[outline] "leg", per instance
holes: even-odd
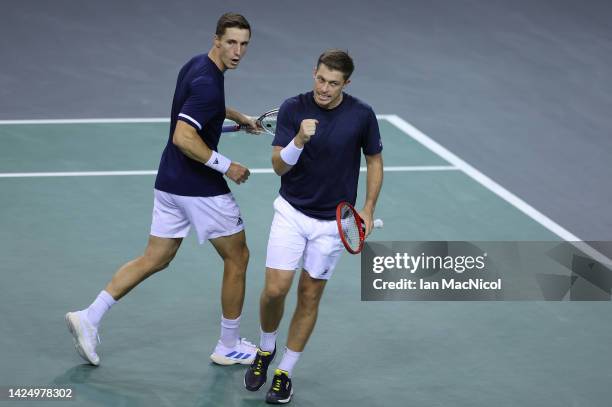
[[[265,285],[260,298],[260,313],[261,329],[265,332],[274,332],[277,330],[283,315],[285,298],[291,286],[294,274],[293,271],[282,270],[266,267]]]
[[[249,258],[249,253],[244,230],[232,235],[211,239],[210,241],[223,260],[224,264],[224,270],[221,294],[221,303],[223,316],[228,319],[237,319],[241,314],[244,300],[246,272]]]
[[[301,274],[298,287],[298,300],[294,314],[290,325],[287,348],[295,352],[302,352],[314,328],[317,318],[318,312],[318,308],[327,280],[317,279],[312,278],[304,269]]]
[[[276,332],[283,315],[285,298],[291,286],[294,274],[293,270],[283,270],[267,267],[265,278],[265,285],[260,298],[260,311],[261,335],[259,348],[255,359],[249,368],[245,373],[244,383],[247,390],[252,391],[258,391],[267,379],[267,370],[269,365],[275,357],[276,351]]]
[[[97,332],[100,319],[112,304],[108,301],[120,299],[142,281],[154,273],[166,268],[175,255],[183,239],[177,238],[161,238],[150,235],[148,244],[143,255],[125,264],[116,272],[111,281],[90,307],[82,311],[66,313],[65,319],[69,330],[73,336],[75,347],[82,358],[94,365],[98,365],[100,359],[96,352],[98,337]],[[109,294],[112,298],[108,298]]]
[[[265,285],[260,298],[260,315],[262,332],[276,332],[283,314],[285,297],[291,286],[295,270],[298,266],[303,255],[307,240],[299,223],[295,220],[296,215],[305,217],[282,198],[278,197],[274,202],[275,214],[272,223],[267,247]]]
[[[274,202],[275,215],[271,226],[267,249],[266,262],[265,284],[260,297],[260,320],[261,332],[259,348],[255,360],[245,374],[244,384],[247,390],[256,391],[266,382],[268,368],[276,353],[276,337],[278,328],[284,312],[284,305],[286,296],[290,289],[296,269],[302,257],[307,240],[302,227],[294,217],[300,213],[280,196]]]
[[[288,349],[294,352],[302,352],[314,328],[318,313],[318,307],[327,281],[331,276],[343,251],[342,244],[338,235],[336,223],[332,221],[320,221],[313,230],[313,237],[308,241],[304,256],[304,268],[301,274],[298,289],[298,300],[290,327],[287,345]]]
[[[178,249],[182,241],[182,238],[162,238],[151,235],[143,255],[123,265],[115,274],[105,289],[115,300],[119,300],[141,282],[153,274],[166,268],[175,256]]]
[[[114,303],[125,295],[142,281],[154,273],[167,267],[174,257],[182,241],[182,237],[186,236],[190,228],[190,223],[182,210],[178,207],[172,194],[154,190],[154,200],[151,233],[144,254],[120,267],[106,287],[87,309],[76,312],[70,312],[66,314],[65,319],[72,335],[78,352],[85,360],[95,365],[99,365],[99,358],[95,351],[98,341],[98,326],[102,317]],[[163,238],[158,236],[168,236]]]
[[[312,278],[304,269],[301,274],[298,289],[298,302],[290,326],[287,347],[280,364],[276,370],[273,378],[272,385],[266,396],[266,402],[272,404],[282,404],[290,402],[293,392],[293,388],[291,378],[291,373],[313,330],[316,322],[318,311],[318,307],[327,280]]]
[[[244,299],[246,271],[249,258],[249,251],[246,244],[245,231],[241,231],[232,235],[216,238],[210,240],[224,262],[224,270],[221,297],[222,314],[221,329],[221,337],[210,357],[213,362],[221,365],[244,364],[250,364],[255,356],[255,346],[244,339],[239,339],[239,319],[241,315]]]
[[[179,197],[162,191],[154,190],[154,201],[151,228],[151,232],[147,246],[143,255],[123,265],[115,274],[105,289],[115,300],[119,300],[141,282],[156,272],[162,270],[167,267],[174,257],[182,242],[183,237],[187,236],[190,229],[190,223],[184,212],[177,203]]]

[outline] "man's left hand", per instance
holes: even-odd
[[[256,118],[249,116],[244,115],[243,119],[239,124],[243,126],[247,126],[246,130],[248,133],[255,134],[259,134],[263,129],[262,127],[257,124]]]
[[[365,237],[367,238],[369,235],[373,227],[373,211],[366,208],[364,208],[359,212],[359,216],[363,219],[365,226]]]

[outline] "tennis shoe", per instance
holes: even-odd
[[[79,311],[75,312],[69,312],[64,316],[69,330],[73,337],[74,344],[77,351],[82,358],[89,363],[95,366],[99,365],[100,359],[96,352],[97,345],[100,341],[96,327],[90,323],[86,315],[86,311]]]
[[[210,356],[210,359],[215,363],[221,365],[226,365],[241,364],[250,365],[255,358],[256,350],[256,346],[248,341],[244,338],[240,338],[234,347],[227,347],[219,340],[213,352]]]
[[[254,360],[245,373],[244,382],[245,388],[250,391],[258,391],[267,379],[267,372],[269,365],[274,358],[276,351],[276,346],[275,349],[271,352],[264,351],[260,349],[257,349],[257,353]]]
[[[285,404],[290,402],[293,392],[291,379],[289,377],[288,372],[280,369],[276,369],[270,390],[267,392],[266,399],[266,403],[271,404]]]

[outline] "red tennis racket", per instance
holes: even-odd
[[[347,202],[342,202],[337,205],[336,212],[336,220],[341,240],[348,252],[352,254],[359,254],[363,248],[365,237],[365,223],[353,206]],[[383,221],[380,219],[374,219],[374,228],[383,228]]]

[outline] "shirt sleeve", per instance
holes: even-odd
[[[286,100],[279,109],[274,139],[273,138],[272,146],[279,146],[283,147],[287,146],[297,133],[297,129],[295,127],[293,111],[292,105]]]
[[[362,150],[365,155],[374,155],[382,152],[383,148],[377,119],[375,114],[372,109],[368,109],[364,131],[362,137]]]
[[[216,97],[217,91],[214,86],[210,82],[202,80],[196,80],[191,83],[190,94],[184,103],[178,115],[178,119],[184,121],[199,130],[214,116],[218,113],[219,105],[216,101]]]

